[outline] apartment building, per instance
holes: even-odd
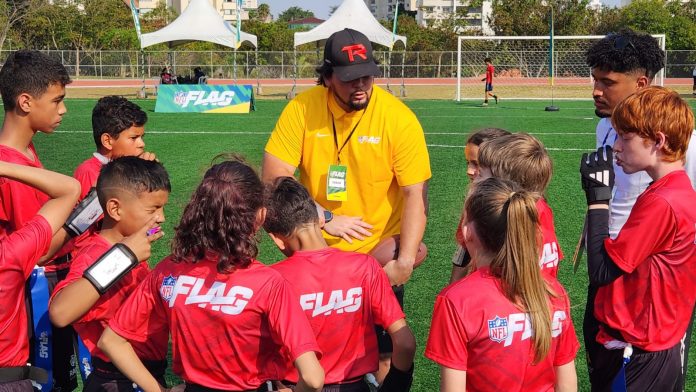
[[[410,11],[417,11],[416,18],[418,23],[424,26],[431,26],[451,17],[455,13],[459,13],[465,24],[464,29],[480,31],[487,35],[495,34],[488,23],[492,10],[492,0],[484,0],[481,7],[469,7],[469,0],[364,0],[366,4],[374,16],[378,19],[389,19],[393,18],[395,10],[398,4],[404,4],[404,9]]]
[[[167,5],[173,8],[180,14],[189,5],[189,0],[139,0],[139,8],[141,13],[146,13],[158,6],[163,1],[167,3]],[[216,10],[222,15],[224,20],[231,21],[236,21],[238,12],[236,0],[210,0]],[[242,20],[249,20],[249,11],[258,8],[258,0],[242,0],[241,17]]]
[[[399,4],[403,4],[405,10],[412,11],[416,11],[418,0],[364,0],[368,8],[377,20],[386,19],[393,19],[396,9]]]

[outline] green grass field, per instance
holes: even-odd
[[[579,183],[578,163],[581,152],[594,148],[594,129],[597,122],[591,101],[559,101],[560,112],[544,112],[545,102],[522,102],[504,101],[486,108],[476,106],[479,102],[458,103],[442,100],[408,100],[408,104],[422,122],[429,148],[433,177],[430,183],[430,213],[424,241],[429,247],[429,258],[414,274],[406,289],[406,315],[418,341],[413,391],[434,391],[438,389],[438,367],[423,357],[435,295],[448,283],[452,254],[455,249],[454,234],[467,184],[463,147],[468,133],[476,128],[495,126],[516,132],[521,131],[529,132],[541,139],[549,150],[554,162],[554,176],[547,193],[548,200],[555,213],[556,231],[566,259],[560,265],[559,278],[570,294],[575,326],[580,340],[587,282],[586,269],[582,264],[575,274],[570,260],[582,225],[585,208],[584,196]],[[156,243],[151,265],[168,254],[168,244],[183,207],[213,157],[220,153],[232,152],[241,153],[254,164],[260,165],[264,145],[286,101],[257,101],[257,111],[247,115],[205,114],[154,114],[154,100],[137,102],[148,112],[149,121],[146,127],[147,150],[155,152],[170,173],[173,189],[166,211],[165,238]],[[52,135],[39,134],[36,138],[36,147],[43,163],[49,169],[69,173],[95,150],[91,132],[91,111],[95,100],[67,100],[68,112],[64,117],[63,125]],[[282,258],[265,234],[261,234],[262,244],[259,259],[266,263],[273,263]],[[576,361],[580,390],[589,390],[583,348]],[[691,366],[690,385],[696,380],[696,369]],[[692,349],[692,366],[696,361],[695,354]]]

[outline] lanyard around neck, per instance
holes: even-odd
[[[332,124],[333,130],[334,143],[337,150],[337,161],[340,165],[340,154],[350,139],[360,123],[365,113],[364,109],[363,112],[358,121],[349,134],[339,149],[338,145],[337,134],[333,113],[331,113]]]

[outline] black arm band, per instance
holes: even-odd
[[[380,392],[407,392],[410,390],[413,378],[413,373],[414,369],[413,364],[408,371],[402,371],[395,367],[392,360],[390,368],[382,384],[378,390]]]
[[[463,268],[468,266],[471,261],[471,257],[467,250],[463,246],[459,245],[453,257],[452,263],[455,266]]]
[[[129,272],[133,268],[137,265],[139,261],[134,253],[125,244],[117,243],[105,253],[92,265],[84,272],[83,277],[89,281],[97,290],[102,295],[107,292],[109,288]]]
[[[606,285],[614,281],[624,273],[615,263],[608,254],[604,245],[604,240],[609,237],[609,231],[608,227],[609,213],[609,209],[591,209],[588,211],[587,234],[587,256],[589,280],[591,285],[598,286]]]
[[[85,232],[93,224],[99,219],[103,212],[97,194],[96,189],[92,188],[82,201],[74,208],[63,227],[72,237],[78,236]]]

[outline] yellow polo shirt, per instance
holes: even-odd
[[[265,147],[266,152],[299,169],[301,181],[315,200],[324,207],[339,215],[360,216],[368,223],[374,226],[371,236],[362,241],[354,239],[352,245],[340,238],[324,234],[329,245],[343,250],[368,252],[382,239],[400,232],[400,223],[403,206],[403,198],[400,187],[427,181],[431,176],[429,157],[422,128],[413,112],[399,100],[375,85],[367,109],[355,112],[345,112],[335,101],[333,96],[326,87],[318,86],[300,94],[288,104],[282,113]],[[347,201],[327,201],[326,184],[329,165],[338,163],[337,150],[331,121],[335,122],[337,145],[341,147],[353,128],[357,127],[340,154],[340,162],[347,167]]]

